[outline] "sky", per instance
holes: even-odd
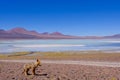
[[[0,0],[0,29],[3,29],[8,30],[17,27],[22,27],[29,30],[36,30],[36,31],[41,33],[44,32],[53,32],[57,31],[62,33],[65,34],[69,35],[86,36],[96,35],[97,36],[109,35],[118,34],[120,33],[120,1],[118,0]]]

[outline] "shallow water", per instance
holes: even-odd
[[[101,40],[96,39],[92,40],[93,39],[89,40],[85,40],[81,39],[83,40],[77,39],[70,39],[64,40],[64,39],[62,40],[1,40],[0,43],[0,53],[16,52],[29,51],[77,51],[92,50],[96,50],[111,51],[120,51],[120,40],[110,39],[112,40],[108,39],[99,39]]]

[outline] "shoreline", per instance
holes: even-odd
[[[67,51],[61,52],[57,51],[59,52],[19,52],[7,54],[0,54],[0,60],[8,60],[6,59],[11,60],[15,60],[13,59],[18,60],[23,60],[21,59],[26,60],[24,59],[32,60],[38,58],[42,59],[43,60],[84,60],[88,61],[86,60],[90,61],[88,60],[93,61],[113,61],[113,62],[115,61],[120,62],[120,52],[111,52],[95,51]]]
[[[47,53],[51,52],[49,53],[53,52],[54,54],[54,52],[58,53],[59,52],[66,53],[67,55],[67,52],[74,53],[75,52],[76,53],[80,52],[81,55],[81,52],[86,53],[92,52],[96,52],[97,53],[98,52],[107,53],[105,54],[110,53],[108,54],[113,53],[120,53],[120,49],[118,52],[118,49],[114,50],[108,50],[110,49],[106,50],[69,50],[61,51],[63,50],[59,51],[60,50],[56,51],[24,51],[10,52],[0,52],[0,54],[4,54],[2,55],[7,54],[12,54],[25,52],[28,53],[34,52],[32,53]],[[75,46],[85,46],[83,45],[72,45]],[[62,45],[58,45],[58,47],[60,46]],[[44,45],[45,47],[47,46],[45,45]],[[65,47],[67,46],[66,44]],[[53,44],[52,46],[54,46]],[[32,47],[31,45],[30,47]],[[56,45],[55,44],[55,46],[56,46]],[[49,46],[48,45],[48,47],[49,47]]]

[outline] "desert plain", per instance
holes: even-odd
[[[19,52],[7,54],[0,54],[0,80],[120,80],[120,53],[118,52],[113,52],[95,51],[66,51],[62,52]],[[42,66],[38,66],[35,71],[36,73],[35,75],[31,75],[31,71],[30,74],[27,76],[25,76],[23,72],[23,68],[24,64],[31,63],[35,61],[36,59],[40,59],[41,61]]]

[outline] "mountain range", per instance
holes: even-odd
[[[34,31],[30,31],[23,28],[17,27],[18,28],[14,28],[10,30],[6,30],[0,29],[0,39],[103,39],[116,38],[120,38],[120,34],[117,34],[109,36],[77,36],[65,35],[59,32],[47,33],[49,32],[39,33],[37,32],[33,30]]]

